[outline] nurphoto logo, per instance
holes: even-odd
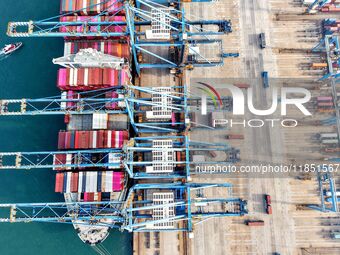
[[[310,101],[311,97],[311,93],[307,89],[298,87],[282,87],[279,94],[279,88],[272,88],[271,93],[272,98],[271,101],[271,106],[267,109],[256,109],[253,99],[254,95],[253,89],[250,87],[242,89],[232,84],[224,84],[218,87],[228,90],[231,94],[232,100],[232,114],[236,116],[242,116],[246,114],[246,106],[249,113],[258,116],[269,116],[273,114],[277,111],[280,105],[280,116],[287,116],[287,106],[292,105],[299,109],[304,116],[310,116],[312,115],[308,109],[303,105]],[[207,115],[207,95],[212,100],[216,109],[222,108],[223,104],[222,96],[221,95],[214,86],[203,82],[197,82],[201,86],[197,88],[202,92],[201,97],[201,115]],[[271,123],[273,128],[275,121],[281,121],[282,126],[292,127],[297,126],[297,120],[291,119],[285,119],[281,120],[277,119],[266,119],[266,121]],[[241,123],[237,124],[244,124],[249,123],[248,127],[263,127],[264,121],[259,119],[252,119],[250,120],[245,120]],[[213,126],[232,124],[234,120],[217,119],[212,120]],[[251,123],[254,123],[258,121],[258,125],[252,125]]]

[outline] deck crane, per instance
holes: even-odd
[[[173,69],[198,66],[211,66],[222,65],[224,56],[223,51],[222,40],[210,37],[226,34],[231,32],[231,22],[227,20],[199,20],[193,21],[186,19],[184,9],[167,7],[158,3],[146,0],[139,0],[136,7],[126,2],[111,16],[106,16],[107,11],[105,10],[96,16],[90,17],[87,20],[63,21],[63,17],[74,13],[69,13],[46,19],[40,21],[18,22],[10,22],[8,26],[7,34],[12,37],[119,37],[128,37],[133,56],[137,73],[139,74],[141,69],[146,68],[164,68]],[[124,13],[125,19],[115,19],[116,15]],[[125,1],[117,0],[117,4]],[[216,29],[209,29],[213,26]],[[98,21],[99,16],[102,20]]]
[[[196,166],[201,166],[219,164],[231,164],[238,160],[234,149],[227,144],[219,143],[198,142],[192,141],[186,136],[152,136],[148,137],[136,137],[127,142],[122,149],[118,148],[70,150],[32,152],[4,152],[0,153],[0,170],[9,169],[20,169],[24,170],[52,168],[57,171],[69,171],[84,168],[122,169],[126,171],[130,178],[137,179],[162,179],[189,178],[193,174],[207,173],[196,171]],[[217,151],[225,154],[226,159],[218,161],[208,161],[203,154],[210,151]],[[200,158],[194,155],[201,155]]]
[[[121,231],[138,232],[152,232],[187,231],[192,232],[195,224],[201,221],[212,218],[223,217],[243,216],[248,213],[247,208],[247,202],[238,198],[230,198],[232,185],[228,183],[188,183],[177,182],[166,184],[136,184],[130,188],[125,201],[82,202],[38,203],[0,204],[0,211],[10,216],[0,218],[0,223],[38,222],[55,223],[93,225],[120,229]],[[223,194],[220,198],[207,196],[204,192],[207,189],[216,189]]]

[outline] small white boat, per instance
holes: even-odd
[[[8,55],[12,53],[22,47],[23,44],[20,42],[18,43],[17,43],[5,45],[5,47],[1,49],[0,54],[3,55]]]

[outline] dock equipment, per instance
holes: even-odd
[[[81,168],[95,168],[118,169],[124,170],[128,173],[130,178],[139,179],[161,179],[190,178],[190,174],[199,174],[202,172],[195,172],[195,166],[219,164],[230,164],[235,162],[235,158],[231,157],[227,157],[227,159],[213,162],[202,157],[195,157],[195,155],[201,155],[207,152],[214,151],[224,152],[227,156],[235,150],[227,144],[219,143],[208,143],[192,141],[186,136],[151,136],[149,137],[136,137],[132,139],[121,149],[112,148],[100,149],[69,150],[55,151],[29,152],[4,152],[0,153],[0,169],[20,169],[27,170],[31,169],[52,168],[58,171],[62,171],[75,170]]]
[[[329,82],[332,90],[333,102],[335,110],[335,123],[337,127],[338,138],[340,144],[340,106],[338,103],[338,95],[340,94],[338,86],[340,75],[339,69],[340,63],[340,50],[339,35],[331,35],[325,34],[323,39],[311,50],[314,52],[318,52],[326,54],[327,63],[328,67],[327,72],[320,80]]]
[[[89,114],[101,112],[104,113],[126,113],[126,110],[122,109],[121,110],[109,109],[105,106],[109,104],[123,102],[125,98],[106,98],[105,94],[113,91],[119,94],[125,94],[123,87],[114,87],[116,88],[103,89],[81,92],[72,93],[71,95],[66,92],[62,92],[60,96],[56,96],[36,99],[7,99],[0,100],[0,115],[4,116],[45,115],[80,114]]]
[[[331,1],[332,0],[316,0],[311,4],[310,4],[307,10],[307,13],[313,14],[318,12],[319,8],[320,9]]]
[[[191,232],[193,229],[193,225],[211,218],[222,217],[242,216],[248,213],[246,201],[235,198],[230,198],[231,185],[227,183],[223,184],[219,183],[179,183],[149,184],[137,184],[131,187],[125,201],[84,202],[38,203],[4,204],[0,204],[0,212],[10,215],[7,217],[0,218],[0,223],[36,222],[93,225],[114,228],[131,232],[187,231]],[[229,198],[217,198],[208,196],[203,192],[207,189],[217,189],[223,191],[225,197]]]
[[[335,212],[335,213],[339,212],[339,206],[338,204],[339,202],[337,198],[337,192],[336,185],[332,171],[327,171],[327,169],[324,170],[326,171],[320,172],[319,170],[317,177],[318,177],[319,189],[321,201],[321,205],[309,205],[308,207],[312,209],[317,210],[324,212]],[[330,192],[330,196],[326,198],[326,197]],[[327,205],[327,202],[330,202],[330,205]],[[327,191],[327,195],[326,193],[325,191]]]
[[[158,87],[140,87],[132,86],[119,86],[96,90],[81,92],[74,92],[71,96],[64,92],[59,96],[34,99],[6,99],[0,100],[0,116],[19,116],[50,115],[59,115],[68,114],[72,115],[83,114],[103,113],[112,114],[127,114],[131,125],[136,133],[146,133],[159,132],[163,133],[176,132],[182,132],[190,126],[189,112],[200,112],[201,98],[194,95],[189,95],[186,86]],[[207,97],[207,110],[214,110],[213,99]],[[116,92],[116,98],[106,98],[105,94]],[[222,99],[226,104],[231,101],[230,96]],[[106,107],[113,104],[118,104],[118,107],[114,109]],[[143,97],[139,96],[143,92]],[[224,110],[229,112],[229,109]]]
[[[128,37],[134,60],[137,73],[144,68],[179,68],[199,66],[213,66],[222,65],[224,56],[222,41],[212,37],[213,36],[225,34],[232,32],[230,20],[200,20],[192,21],[186,18],[184,9],[179,6],[175,8],[162,5],[156,2],[140,0],[136,2],[136,7],[126,2],[123,5],[114,15],[109,16],[105,16],[105,10],[96,16],[89,17],[87,20],[77,21],[63,21],[64,14],[39,21],[19,22],[10,22],[8,26],[7,34],[12,37],[96,37],[100,38],[105,37]],[[115,19],[123,10],[125,14],[124,20],[120,18]],[[159,54],[164,50],[167,54]],[[121,0],[117,0],[117,3],[124,2]],[[98,17],[103,19],[99,22]],[[216,29],[211,29],[212,25]],[[68,16],[73,13],[67,13]]]

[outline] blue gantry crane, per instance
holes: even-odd
[[[188,178],[193,174],[203,174],[207,172],[195,171],[196,166],[201,166],[219,164],[232,164],[239,160],[235,154],[235,149],[226,144],[191,141],[187,136],[166,136],[136,137],[132,139],[121,149],[112,148],[100,149],[70,150],[31,152],[0,152],[0,169],[41,169],[52,168],[58,171],[71,171],[85,168],[122,169],[126,171],[131,179],[165,179]],[[225,153],[225,159],[218,161],[205,160],[204,154],[210,151],[222,152]]]
[[[176,132],[182,132],[190,126],[190,122],[189,113],[197,112],[201,111],[201,98],[188,95],[186,86],[157,87],[141,87],[130,85],[128,86],[119,86],[108,88],[89,91],[76,91],[71,94],[64,92],[59,96],[33,99],[6,99],[0,100],[0,115],[5,116],[14,116],[55,115],[60,115],[64,114],[69,115],[87,115],[96,113],[117,114],[126,114],[133,129],[137,133],[148,133],[159,132],[163,133]],[[211,98],[208,98],[207,109],[214,110],[214,105]],[[230,97],[222,98],[226,104],[231,101]],[[107,94],[111,94],[114,92],[116,97],[106,97]],[[114,108],[110,107],[114,104],[118,105]],[[229,111],[228,107],[225,111]],[[143,94],[143,97],[138,95]]]
[[[119,229],[131,232],[187,231],[191,232],[196,224],[204,220],[212,218],[221,217],[243,216],[248,213],[247,208],[247,202],[237,198],[224,198],[229,196],[232,185],[228,183],[187,183],[177,182],[173,183],[160,183],[136,184],[130,188],[125,201],[81,202],[28,203],[12,204],[0,204],[0,210],[2,214],[7,213],[8,217],[4,217],[0,218],[0,223],[8,222],[13,223],[26,222],[36,222],[55,223],[92,225]],[[203,192],[207,189],[218,189],[221,193],[223,197],[212,197]]]
[[[324,39],[323,37],[318,44],[312,49],[312,52],[316,52],[325,53],[327,61],[328,67],[327,73],[319,80],[324,80],[332,77],[336,79],[340,77],[340,73],[337,71],[339,65],[340,67],[340,54],[339,56],[340,50],[339,37],[336,35],[324,35]]]
[[[328,169],[325,169],[325,171],[320,172],[319,171],[317,176],[319,185],[319,189],[321,201],[321,205],[309,205],[308,207],[312,209],[317,210],[324,212],[333,212],[337,213],[339,209],[339,208],[338,204],[339,200],[337,196],[337,192],[335,180],[332,171],[328,171]]]

